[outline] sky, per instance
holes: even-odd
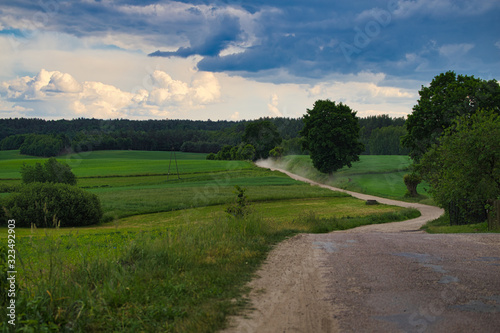
[[[256,119],[262,117],[300,117],[321,98],[347,104],[361,117],[384,114],[394,117],[405,117],[416,103],[422,86],[428,86],[434,76],[449,70],[487,80],[500,78],[500,0],[366,0],[348,1],[326,0],[187,1],[123,0],[0,0],[0,118],[22,117],[51,119],[96,118],[226,120]]]

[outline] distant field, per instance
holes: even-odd
[[[241,161],[209,161],[205,159],[206,154],[136,151],[98,151],[64,156],[57,159],[68,163],[78,178],[78,186],[84,188],[100,197],[107,220],[135,215],[222,204],[231,199],[235,185],[246,187],[250,199],[257,201],[332,196],[332,192],[315,188],[293,180],[278,172],[272,172],[255,167],[252,163]],[[360,156],[361,161],[354,163],[352,168],[345,168],[335,173],[331,179],[314,169],[309,156],[296,155],[283,157],[282,166],[293,172],[341,188],[385,197],[402,199],[407,191],[402,179],[410,163],[408,156]],[[18,151],[0,151],[0,184],[12,185],[20,183],[20,169],[23,163],[30,164],[45,161],[43,159],[20,155]],[[419,193],[425,194],[424,185],[419,185]]]
[[[89,153],[63,156],[57,159],[69,164],[78,178],[78,186],[98,195],[101,201],[107,220],[128,216],[223,204],[231,200],[235,185],[246,187],[249,198],[254,201],[317,197],[329,197],[339,195],[329,191],[313,187],[291,179],[282,173],[264,170],[244,161],[208,161],[205,154],[185,153],[175,152],[179,174],[175,165],[174,155],[169,152],[113,151],[98,151]],[[46,160],[22,156],[16,151],[0,152],[0,184],[20,184],[20,175],[19,170],[24,163],[32,164]],[[167,178],[170,163],[170,174]]]
[[[330,177],[317,171],[313,166],[309,156],[299,155],[285,156],[280,164],[284,168],[290,171],[326,184],[352,191],[390,198],[403,199],[407,190],[402,178],[408,172],[408,168],[411,163],[409,157],[393,155],[388,156],[380,155],[364,155],[360,156],[360,161],[354,163],[350,169],[346,167],[336,172]],[[420,194],[426,195],[426,184],[422,182],[417,189]]]
[[[97,151],[77,154],[72,154],[59,157],[56,159],[66,163],[70,166],[77,177],[100,177],[117,175],[118,176],[168,174],[170,164],[170,174],[176,174],[177,170],[174,155],[169,152],[127,151]],[[176,152],[175,156],[180,174],[187,174],[201,172],[221,171],[231,169],[240,169],[248,166],[248,163],[240,161],[234,161],[229,164],[225,161],[206,161],[206,154]],[[19,154],[19,151],[0,151],[0,179],[20,179],[20,175],[19,171],[23,163],[32,164],[45,161],[47,159],[35,158]]]

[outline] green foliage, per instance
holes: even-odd
[[[256,152],[254,147],[250,144],[241,143],[237,146],[228,146],[230,145],[225,146],[216,154],[210,154],[207,156],[207,160],[248,160],[250,161],[254,159]]]
[[[205,153],[215,153],[219,151],[221,147],[220,144],[211,142],[201,141],[185,141],[180,148],[180,150],[184,152]]]
[[[437,219],[429,222],[424,225],[421,229],[429,233],[483,233],[500,232],[496,231],[488,230],[488,222],[477,223],[464,225],[450,225],[450,218],[448,214],[444,214],[444,215]]]
[[[11,218],[15,219],[18,227],[30,227],[32,223],[38,227],[66,227],[83,226],[95,224],[99,222],[103,214],[100,202],[97,196],[71,185],[50,183],[31,183],[22,187],[20,192],[13,194],[7,198],[5,205],[9,213]]]
[[[471,76],[457,75],[452,70],[437,76],[431,82],[429,87],[423,87],[419,92],[420,98],[414,107],[405,124],[408,133],[402,139],[402,144],[410,150],[410,156],[417,161],[433,144],[437,143],[444,130],[450,127],[454,119],[460,116],[471,115],[481,108],[494,110],[496,113],[500,113],[500,86],[496,80],[487,81]]]
[[[238,152],[238,156],[236,156],[241,158],[239,159],[251,161],[255,159],[256,151],[254,146],[250,144],[242,144],[239,149]]]
[[[372,140],[372,137],[377,135],[376,131],[388,127],[399,127],[404,126],[405,122],[405,118],[402,117],[398,118],[392,118],[388,115],[380,115],[370,116],[363,118],[359,118],[360,134],[360,141],[364,144],[365,148],[363,154],[376,155],[388,155],[386,154],[379,154],[372,152],[370,144]],[[390,147],[386,147],[391,151],[398,151],[400,148],[400,142],[395,142],[394,140],[390,140],[390,141],[385,143],[390,144]]]
[[[87,119],[82,118],[71,120],[18,119],[0,119],[0,150],[7,150],[19,149],[28,135],[44,135],[50,137],[42,145],[53,145],[53,139],[64,138],[64,151],[71,150],[75,153],[81,153],[104,150],[123,150],[174,151],[205,153],[216,153],[225,145],[237,146],[241,144],[246,125],[256,121],[224,121],[156,120],[140,121],[121,119],[109,120]],[[280,145],[284,147],[286,155],[307,153],[302,150],[302,139],[298,134],[304,125],[301,118],[262,118],[257,121],[267,121],[274,124],[279,134],[285,140]],[[361,141],[365,146],[365,154],[370,154],[370,139],[374,130],[390,126],[402,126],[405,122],[404,118],[392,118],[387,115],[378,115],[359,119],[361,130]],[[34,141],[32,149],[40,152],[46,149]],[[391,140],[391,150],[397,150],[400,145]],[[57,137],[52,133],[60,133]]]
[[[283,155],[284,151],[284,148],[279,146],[274,148],[269,152],[269,156],[276,159],[280,159]]]
[[[236,197],[233,203],[232,203],[226,208],[225,212],[237,218],[242,218],[250,213],[249,208],[249,204],[247,195],[245,194],[246,190],[235,184],[235,189],[234,193]]]
[[[402,138],[406,133],[406,129],[402,126],[388,126],[386,127],[378,128],[373,130],[370,137],[369,142],[369,148],[370,154],[375,155],[406,155],[410,152],[407,148],[403,148],[400,143]]]
[[[271,121],[267,120],[259,120],[246,125],[244,133],[242,137],[242,141],[246,144],[252,145],[255,149],[255,153],[254,160],[267,158],[269,155],[269,151],[281,143],[282,139],[280,135],[276,126]]]
[[[417,187],[422,181],[422,180],[421,176],[416,173],[412,172],[414,173],[406,174],[404,175],[403,180],[407,188],[408,192],[407,191],[407,196],[412,197],[418,197]]]
[[[0,141],[0,150],[18,150],[24,142],[26,135],[22,134],[18,134],[20,135],[12,135],[7,137]]]
[[[223,147],[222,148],[217,154],[217,160],[230,160],[232,159],[231,152],[232,148],[233,150],[233,146],[227,145]]]
[[[71,185],[76,185],[77,181],[76,177],[71,170],[71,168],[65,163],[58,162],[54,157],[48,159],[43,166],[39,163],[37,163],[33,166],[23,165],[21,169],[21,175],[23,183],[27,184],[35,182],[46,183],[44,182],[55,183],[63,183]]]
[[[296,138],[289,139],[287,140],[283,140],[282,144],[281,145],[284,149],[283,154],[286,155],[298,155],[308,153],[308,152],[303,150],[303,144],[304,140],[301,136]]]
[[[0,184],[0,193],[9,193],[16,192],[20,189],[20,185],[14,184]]]
[[[70,141],[68,137],[64,134],[56,135],[34,134],[30,134],[25,137],[23,144],[19,148],[21,154],[36,156],[47,157],[51,157],[60,155],[64,150],[70,148]]]
[[[341,103],[337,104],[329,100],[317,100],[312,110],[307,109],[307,114],[304,115],[304,127],[300,134],[305,138],[304,148],[310,151],[310,155],[313,162],[314,167],[323,173],[331,173],[340,169],[345,166],[352,167],[352,162],[359,161],[359,155],[363,152],[364,148],[363,144],[359,142],[359,133],[360,129],[356,112],[352,111],[350,107]]]
[[[217,155],[215,153],[211,153],[207,155],[206,158],[208,160],[217,160]]]
[[[483,216],[485,204],[489,200],[497,198],[500,194],[500,115],[495,111],[487,111],[481,110],[471,115],[466,115],[458,118],[433,147],[422,157],[418,169],[424,179],[431,184],[434,200],[447,210],[451,202],[457,206],[469,223],[474,223],[474,215]]]

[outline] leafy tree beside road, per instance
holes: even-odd
[[[500,198],[500,116],[496,111],[488,110],[480,110],[471,116],[465,115],[456,119],[452,125],[429,151],[423,155],[418,166],[421,175],[431,186],[434,200],[447,210],[451,204],[458,208],[460,219],[466,223],[475,223],[484,222],[485,210],[488,201]]]
[[[340,169],[345,166],[352,167],[352,162],[359,161],[359,156],[364,150],[363,144],[359,142],[359,135],[360,129],[356,112],[346,105],[342,103],[337,104],[333,101],[327,100],[317,100],[312,110],[308,110],[303,119],[304,123],[304,127],[300,134],[304,137],[304,149],[309,150],[314,167],[323,173],[332,173]]]
[[[463,115],[471,115],[481,108],[488,109],[500,113],[500,87],[495,79],[487,81],[473,76],[457,75],[452,70],[436,76],[431,82],[429,87],[423,87],[419,92],[420,97],[404,125],[408,132],[402,139],[402,145],[410,149],[410,157],[417,161],[432,145],[436,143],[445,130],[450,127],[454,119]]]

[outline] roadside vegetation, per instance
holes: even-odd
[[[279,160],[273,161],[277,165],[291,172],[316,181],[322,183],[347,190],[404,201],[417,202],[432,204],[432,199],[428,197],[427,190],[428,186],[424,183],[420,184],[417,189],[419,196],[415,197],[409,196],[403,178],[408,171],[412,161],[406,156],[402,156],[392,155],[388,156],[380,155],[361,155],[359,162],[353,163],[351,168],[345,167],[339,170],[332,175],[322,173],[315,169],[309,156],[299,155],[286,156]]]
[[[18,254],[16,306],[18,327],[27,331],[133,331],[212,332],[224,327],[226,316],[237,312],[246,305],[246,284],[273,245],[300,232],[325,232],[356,227],[360,225],[404,220],[418,216],[418,211],[382,205],[371,206],[349,196],[298,182],[280,173],[255,167],[252,163],[243,161],[208,161],[205,154],[176,153],[179,171],[166,173],[172,157],[171,152],[140,152],[109,151],[63,156],[57,159],[67,164],[77,177],[76,189],[98,196],[105,216],[97,225],[63,228],[16,228],[16,249]],[[0,152],[0,188],[11,189],[1,194],[2,201],[15,196],[22,183],[20,171],[24,165],[44,164],[46,159],[27,158],[14,151]],[[242,204],[245,214],[234,214]]]
[[[450,218],[446,214],[435,220],[429,222],[421,228],[423,230],[429,233],[492,233],[490,232],[499,233],[500,230],[489,230],[487,222],[469,224],[459,225],[450,225]]]

